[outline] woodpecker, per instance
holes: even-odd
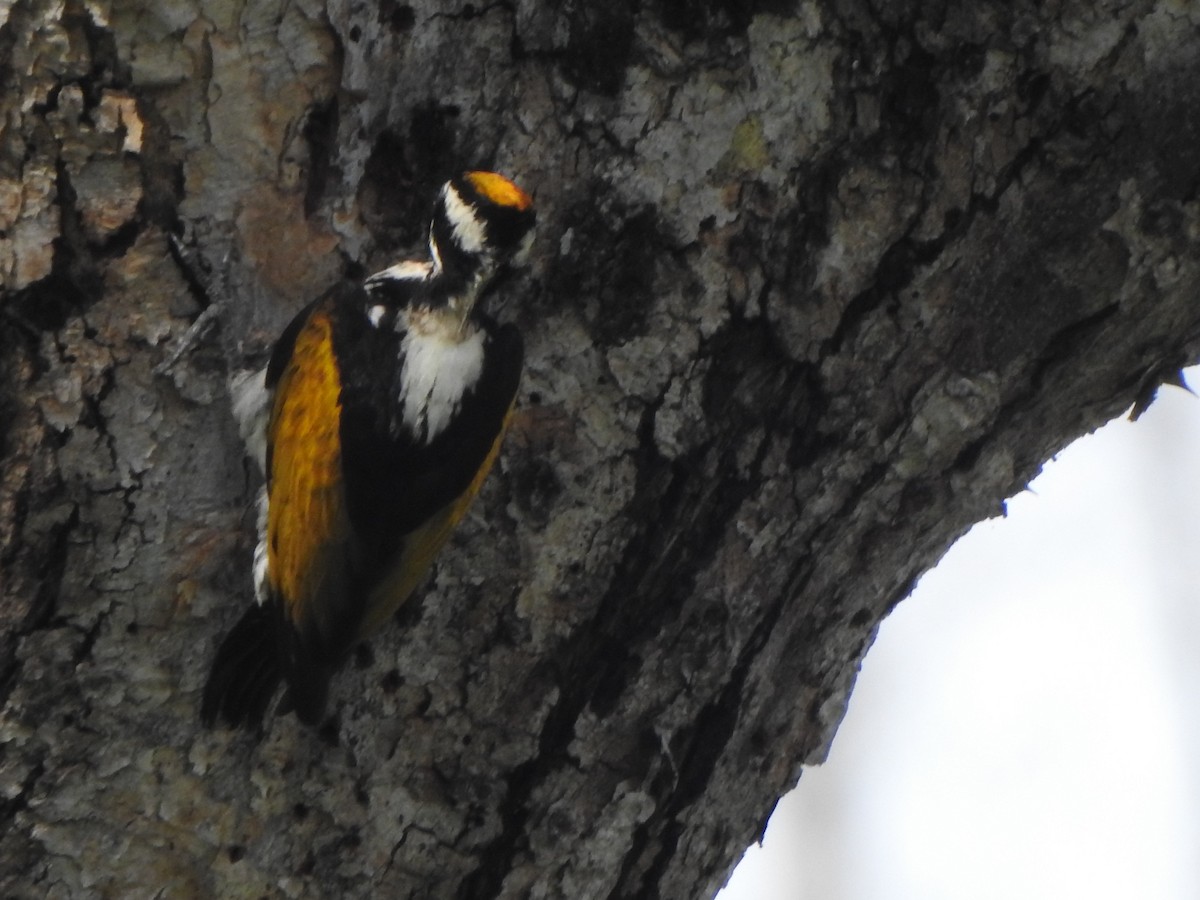
[[[354,644],[391,616],[414,590],[472,501],[496,459],[512,410],[523,361],[523,341],[514,325],[499,325],[477,308],[481,293],[500,267],[520,262],[529,248],[536,216],[529,196],[503,175],[473,170],[451,180],[440,189],[429,233],[428,258],[399,262],[354,285],[339,285],[304,308],[283,331],[264,370],[233,380],[233,408],[250,455],[257,459],[265,476],[259,503],[259,540],[254,559],[255,601],[218,647],[202,699],[202,721],[257,728],[282,682],[287,689],[280,711],[294,710],[305,724],[321,721],[330,680]]]

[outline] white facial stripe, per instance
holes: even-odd
[[[382,305],[374,305],[368,309],[367,316],[373,327],[378,328],[381,321],[386,311],[386,307]]]
[[[432,273],[433,265],[428,261],[407,260],[393,265],[374,274],[365,280],[365,284],[368,288],[383,281],[392,280],[420,281],[428,279]]]
[[[443,194],[444,204],[448,219],[452,227],[455,239],[461,248],[471,254],[481,253],[484,249],[484,227],[471,207],[465,203],[455,188],[447,183]]]
[[[432,261],[431,271],[436,274],[441,273],[443,266],[441,255],[436,241],[434,237],[432,223],[430,229],[429,249]]]
[[[443,333],[424,333],[410,328],[403,340],[404,363],[401,375],[401,399],[403,406],[403,422],[412,435],[428,444],[449,425],[460,406],[463,397],[477,382],[482,372],[484,355],[484,332],[476,329],[459,341]]]

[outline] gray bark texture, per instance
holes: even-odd
[[[0,3],[0,579],[0,895],[22,897],[700,898],[713,895],[802,767],[825,757],[877,624],[972,523],[998,514],[1053,452],[1126,409],[1200,353],[1200,5],[1182,0],[988,0],[949,2],[642,0],[441,4],[432,0],[5,0]],[[249,601],[256,473],[244,463],[225,387],[230,370],[257,361],[293,312],[338,278],[372,271],[421,246],[436,186],[451,173],[482,166],[507,173],[535,196],[540,225],[530,270],[504,283],[490,301],[498,318],[520,324],[529,355],[516,419],[496,471],[421,593],[334,680],[330,723],[314,732],[281,715],[262,738],[200,728],[197,701],[215,643]]]

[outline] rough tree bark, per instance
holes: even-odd
[[[1054,451],[1123,410],[1200,352],[1200,8],[1187,2],[759,2],[469,3],[327,0],[11,0],[0,4],[0,228],[2,404],[0,890],[5,896],[705,897],[715,891],[802,766],[825,755],[876,625],[971,523],[996,513]],[[499,317],[520,323],[530,351],[519,416],[496,473],[422,594],[334,683],[334,719],[317,733],[279,717],[261,742],[198,727],[197,697],[215,640],[248,600],[254,474],[244,467],[224,388],[227,370],[257,356],[292,311],[336,278],[374,269],[420,243],[435,186],[452,171],[479,164],[507,172],[535,194],[541,221],[532,270],[492,298]],[[198,343],[172,362],[183,333],[208,308]]]

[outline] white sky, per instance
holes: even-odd
[[[979,524],[963,538],[884,623],[867,659],[827,764],[806,770],[798,788],[780,802],[761,847],[752,847],[719,900],[1164,900],[1200,899],[1200,492],[1200,400],[1167,386],[1137,424],[1121,418],[1062,452],[1024,492],[1008,502],[1008,517]],[[1200,386],[1199,368],[1187,372],[1189,383]]]

